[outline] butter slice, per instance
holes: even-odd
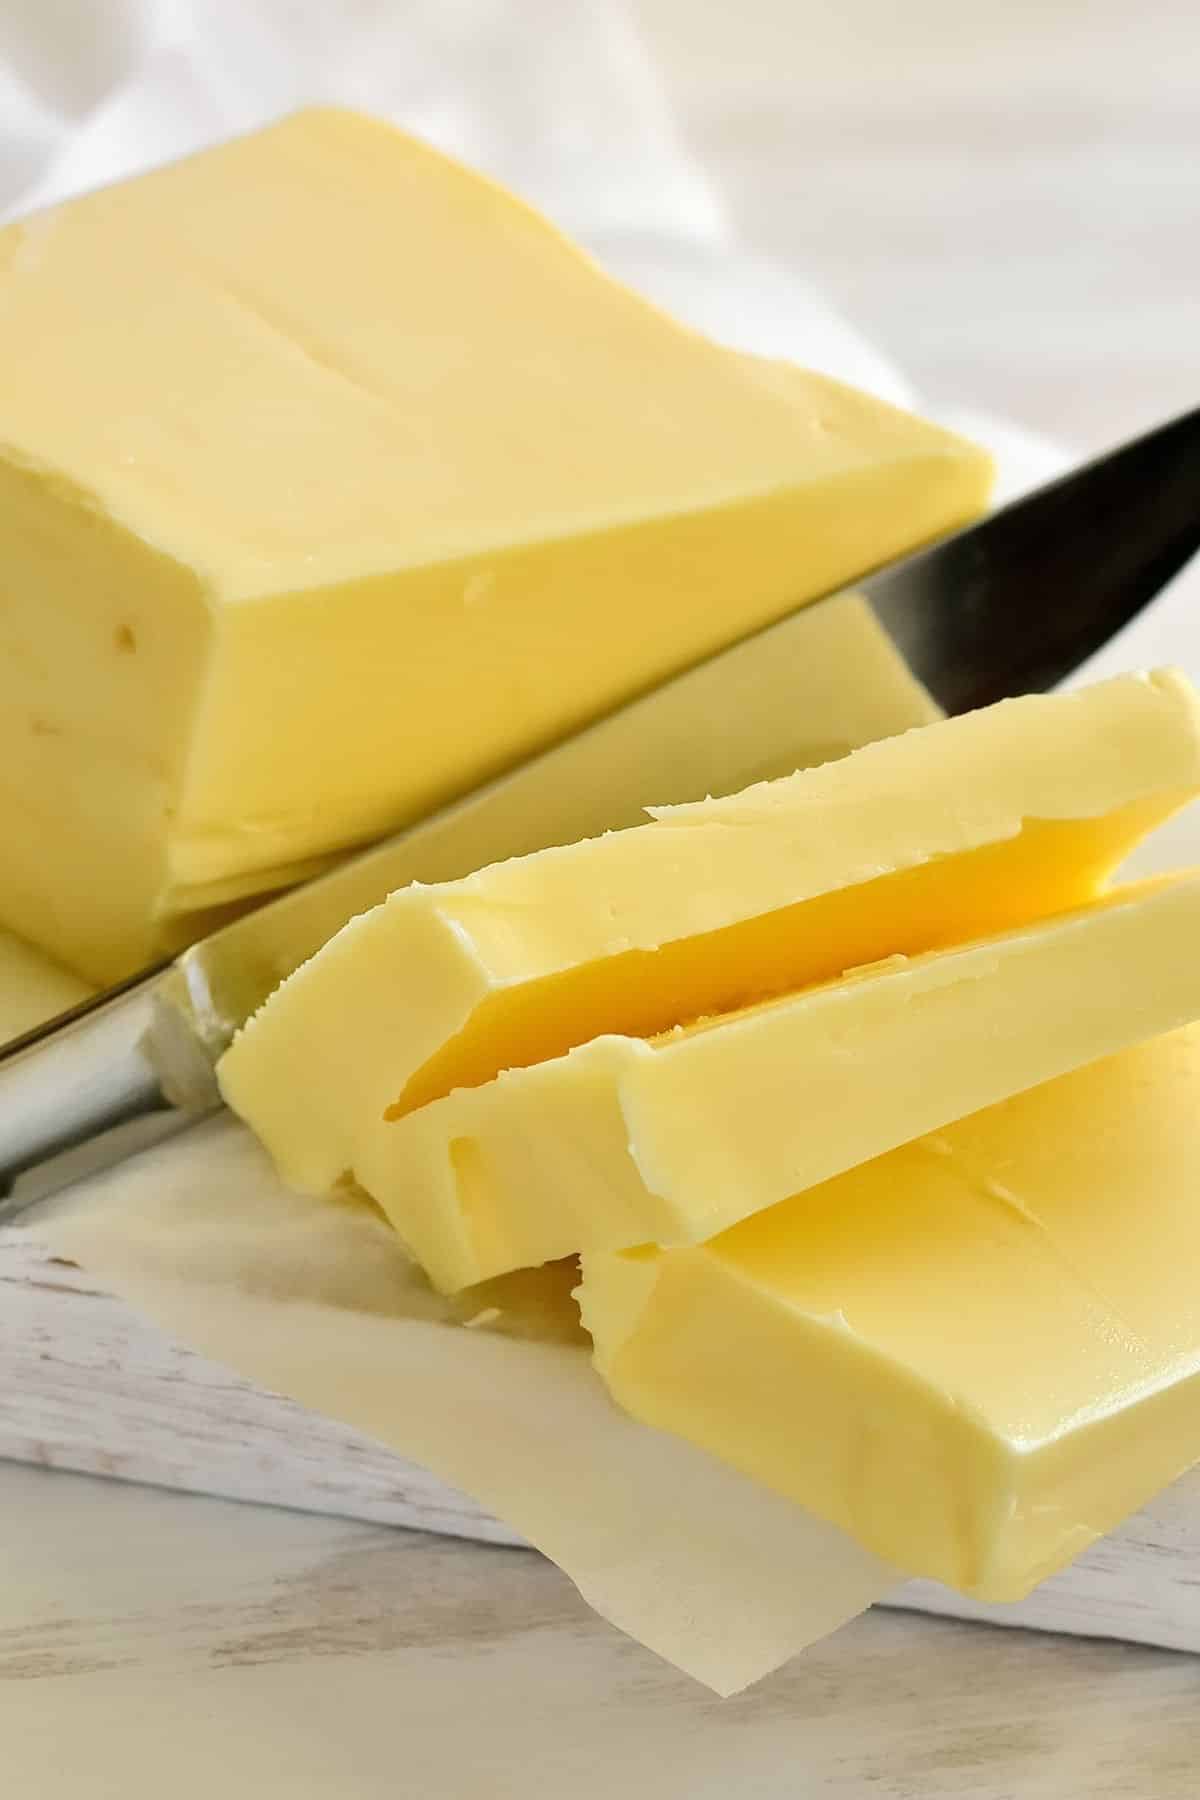
[[[1200,1027],[1192,1025],[1034,1089],[797,1196],[697,1248],[586,1256],[580,1299],[601,1372],[618,1402],[641,1420],[684,1436],[848,1531],[892,1564],[990,1600],[1016,1600],[1200,1460]]]
[[[388,1168],[390,1132],[385,1120],[511,1068],[547,1060],[607,1031],[642,1036],[838,976],[847,968],[893,953],[916,954],[1072,908],[1094,897],[1137,840],[1200,789],[1200,701],[1182,676],[1125,676],[1068,696],[1026,697],[858,750],[844,760],[717,801],[659,810],[639,828],[496,865],[460,881],[406,889],[350,923],[273,995],[221,1062],[224,1096],[257,1132],[290,1182],[321,1191],[349,1170],[371,1187],[368,1171]]]
[[[460,1090],[394,1123],[373,1142],[358,1176],[437,1285],[450,1291],[500,1273],[579,1252],[699,1242],[786,1198],[933,1129],[1116,1050],[1200,1017],[1200,877],[1198,873],[1131,885],[1068,915],[951,950],[889,959],[829,984],[657,1038],[600,1037],[560,1058],[506,1073],[482,1087]]]
[[[0,931],[0,1048],[7,1041],[35,1028],[89,998],[93,991],[87,984],[54,963],[42,953],[9,933]]]
[[[340,849],[399,827],[691,662],[979,511],[989,490],[989,459],[957,438],[824,378],[738,356],[699,338],[614,282],[522,203],[389,125],[320,108],[0,231],[0,529],[6,685],[0,716],[1,921],[98,981],[125,975],[219,909],[312,872]]]

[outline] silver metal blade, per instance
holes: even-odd
[[[1132,618],[1200,548],[1200,411],[1193,411],[969,527],[814,603],[698,665],[417,825],[213,934],[166,966],[0,1051],[0,1224],[37,1199],[203,1118],[220,1104],[212,1067],[234,1033],[278,983],[351,917],[411,880],[449,880],[485,863],[639,822],[643,805],[727,792],[839,752],[806,734],[803,697],[823,628],[842,609],[870,606],[913,670],[944,709],[952,713],[1054,685]],[[781,742],[777,722],[794,696],[795,729]],[[706,719],[705,741],[696,743],[695,718]]]

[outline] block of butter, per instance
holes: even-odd
[[[58,966],[42,953],[11,934],[0,930],[0,1046],[89,998],[93,990],[76,976]]]
[[[1200,1018],[1200,872],[1129,885],[1066,915],[947,950],[889,958],[837,980],[654,1038],[603,1035],[561,1057],[505,1073],[483,1086],[459,1090],[396,1121],[373,1142],[359,1176],[436,1284],[450,1291],[506,1271],[588,1250],[702,1241],[760,1210],[926,1132],[1123,1047]]]
[[[1019,1598],[1200,1460],[1200,1206],[1200,1027],[1193,1026],[1120,1053],[970,1117],[774,1207],[699,1247],[586,1256],[580,1298],[600,1370],[617,1400],[640,1419],[688,1438],[848,1531],[891,1563],[993,1601]]]
[[[651,824],[490,867],[464,880],[403,890],[347,926],[275,993],[226,1054],[219,1073],[227,1100],[255,1129],[290,1182],[320,1192],[349,1171],[367,1185],[390,1165],[392,1127],[384,1120],[509,1069],[553,1058],[605,1032],[644,1036],[824,980],[889,954],[913,955],[1063,911],[1093,898],[1139,838],[1200,789],[1200,701],[1182,676],[1126,676],[1065,696],[1022,698],[862,749],[839,762],[750,789],[731,799],[657,810]]]
[[[97,981],[120,977],[230,903],[310,873],[339,849],[397,828],[700,657],[979,511],[989,490],[989,459],[957,438],[824,378],[738,356],[696,337],[611,280],[526,206],[394,128],[345,111],[317,109],[0,231],[0,530],[6,686],[0,716],[0,921]]]

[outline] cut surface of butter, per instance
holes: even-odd
[[[5,706],[0,711],[0,810],[6,825],[0,920],[99,980],[144,964],[178,918],[298,879],[340,849],[399,827],[678,669],[979,511],[991,480],[987,456],[958,439],[825,378],[740,357],[699,338],[614,282],[526,205],[390,126],[338,109],[315,109],[0,231],[0,557],[5,573]]]
[[[1019,699],[858,750],[843,760],[713,802],[656,810],[651,824],[493,866],[461,881],[406,889],[350,923],[273,995],[222,1060],[221,1081],[227,1100],[256,1130],[289,1180],[313,1190],[386,1163],[391,1117],[611,1032],[643,1036],[822,981],[885,955],[922,953],[1067,910],[1094,897],[1139,838],[1200,789],[1200,702],[1180,675],[1127,676],[1069,695]]]
[[[54,963],[41,952],[9,933],[0,930],[0,1046],[91,997],[93,989],[77,977]]]
[[[1140,1507],[1200,1458],[1200,1027],[1192,1025],[1040,1086],[807,1191],[696,1247],[586,1256],[580,1299],[599,1367],[617,1401],[641,1420],[682,1435],[840,1526],[895,1565],[990,1600],[1014,1600]]]
[[[958,948],[886,960],[832,983],[647,1040],[602,1036],[560,1058],[508,1072],[482,1087],[460,1090],[394,1122],[373,1141],[358,1175],[437,1285],[452,1290],[504,1271],[588,1250],[701,1241],[801,1190],[1007,1096],[1200,1016],[1200,872],[1131,885],[1070,914]]]
[[[236,949],[220,932],[194,950],[187,976],[221,998],[222,1016],[248,1019],[283,980],[316,954],[349,920],[376,907],[387,895],[412,882],[449,883],[498,861],[645,822],[649,772],[656,798],[671,803],[725,793],[848,753],[853,747],[943,716],[861,596],[845,594],[804,609],[631,701],[527,762],[340,865],[333,880],[312,882],[236,926]],[[353,1044],[341,1033],[341,1051],[353,1055]],[[385,1091],[374,1118],[393,1097]]]

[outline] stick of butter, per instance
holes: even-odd
[[[5,704],[0,710],[0,814],[6,819],[0,921],[98,981],[119,978],[201,923],[198,915],[309,874],[338,850],[397,828],[700,657],[980,511],[991,479],[987,456],[955,437],[822,377],[760,363],[710,344],[615,283],[524,204],[393,128],[345,111],[317,109],[0,231],[0,565],[4,568]]]
[[[490,867],[464,880],[403,890],[351,923],[278,989],[221,1062],[224,1096],[251,1124],[294,1185],[322,1192],[350,1170],[370,1188],[369,1171],[389,1168],[392,1116],[512,1068],[550,1059],[606,1031],[643,1036],[827,979],[891,953],[916,954],[1070,909],[1094,897],[1137,840],[1200,789],[1200,702],[1182,676],[1125,676],[1070,695],[1019,699],[859,750],[840,762],[699,805],[656,810],[652,824]]]
[[[1130,885],[1067,915],[953,949],[890,959],[831,983],[653,1039],[603,1035],[559,1058],[508,1072],[481,1087],[462,1089],[393,1123],[374,1140],[358,1175],[436,1284],[451,1291],[510,1269],[590,1250],[700,1242],[758,1211],[913,1138],[1122,1047],[1200,1018],[1200,878],[1200,872]]]
[[[640,1419],[683,1436],[835,1523],[895,1565],[991,1600],[1014,1600],[1137,1509],[1200,1458],[1200,1208],[1200,1027],[1193,1025],[1031,1090],[784,1202],[699,1247],[585,1256],[580,1299],[600,1370],[619,1403]],[[1176,946],[1182,962],[1195,963],[1195,936]]]

